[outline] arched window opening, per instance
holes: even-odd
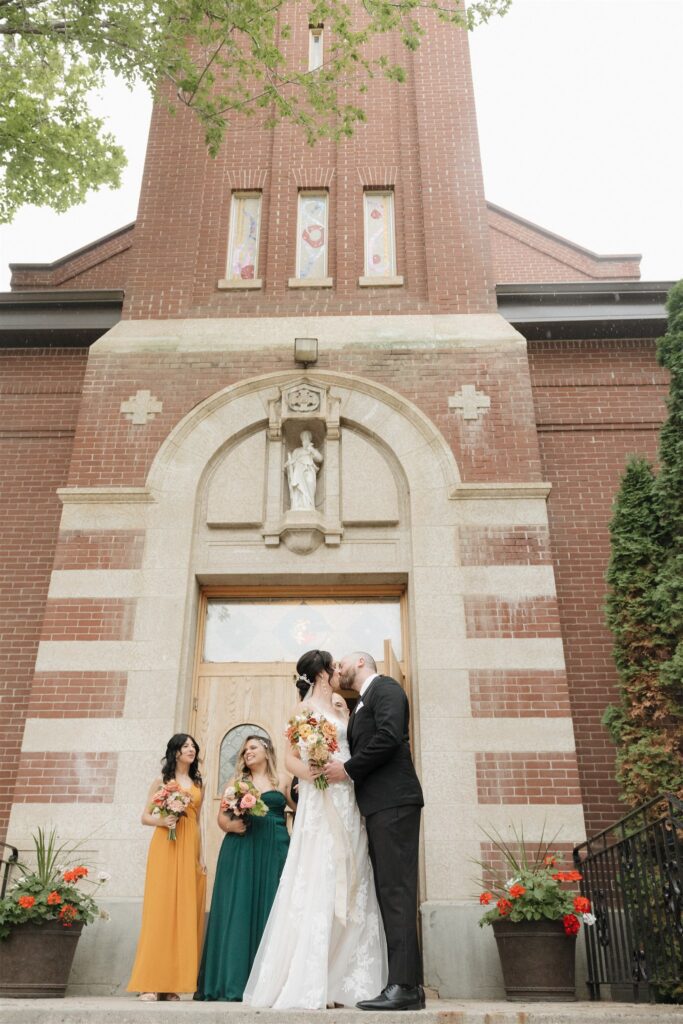
[[[223,738],[220,745],[218,780],[218,791],[220,795],[230,779],[234,776],[237,757],[243,743],[249,735],[261,736],[269,740],[271,739],[267,731],[258,725],[248,723],[244,723],[230,729]]]

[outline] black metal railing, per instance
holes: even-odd
[[[574,849],[574,865],[582,873],[581,892],[591,900],[596,923],[585,930],[588,962],[588,985],[592,999],[601,999],[601,985],[611,985],[613,999],[625,996],[636,1002],[643,1000],[683,1001],[683,802],[670,793],[646,804]]]
[[[2,868],[2,873],[0,885],[0,899],[4,898],[7,888],[12,868],[18,861],[18,849],[5,843],[0,842],[0,852],[2,852],[0,859],[0,865]],[[8,855],[5,851],[10,851]]]

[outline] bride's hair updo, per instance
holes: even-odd
[[[302,655],[296,665],[297,677],[295,683],[301,700],[304,700],[309,693],[317,676],[324,671],[330,679],[334,672],[334,660],[329,651],[311,650]]]

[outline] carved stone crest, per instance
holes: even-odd
[[[321,397],[319,392],[309,387],[304,386],[300,386],[289,392],[287,396],[287,404],[290,410],[296,412],[304,412],[309,413],[320,409]]]

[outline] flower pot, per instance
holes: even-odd
[[[13,926],[7,939],[0,941],[0,997],[42,998],[64,997],[77,944],[84,922],[76,922],[69,928],[65,928],[59,920],[53,920],[38,924],[30,922]]]
[[[502,968],[507,1000],[520,1000],[567,1001],[576,999],[575,982],[575,959],[576,937],[565,934],[563,921],[525,921],[513,923],[504,919],[492,923]]]

